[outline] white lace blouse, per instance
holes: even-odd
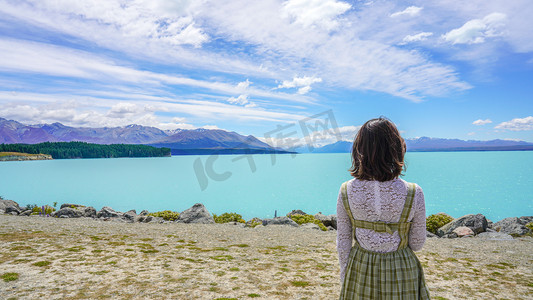
[[[404,205],[408,190],[407,182],[398,178],[393,180],[384,182],[353,179],[348,182],[347,188],[348,202],[354,218],[360,220],[371,221],[398,222]],[[339,190],[337,205],[337,248],[341,272],[341,282],[343,281],[346,267],[353,240],[351,223],[343,204],[341,191]],[[423,247],[426,238],[425,207],[424,196],[422,190],[417,184],[412,208],[408,218],[412,223],[409,234],[408,246],[414,251],[418,251]],[[392,234],[376,232],[370,229],[356,228],[357,240],[362,248],[376,252],[389,252],[397,250],[401,239],[397,231]]]

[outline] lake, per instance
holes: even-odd
[[[198,202],[203,203],[211,213],[238,212],[246,219],[254,217],[273,217],[276,210],[278,215],[283,215],[296,208],[312,214],[319,212],[326,214],[336,214],[336,200],[341,183],[351,178],[347,170],[350,166],[350,153],[338,154],[304,154],[193,156],[177,156],[162,158],[77,159],[69,160],[0,162],[0,196],[17,201],[20,205],[33,204],[74,203],[92,206],[98,210],[104,205],[120,211],[135,209],[139,212],[144,209],[151,211],[168,210],[183,211]],[[533,151],[488,151],[484,152],[410,152],[406,154],[407,170],[403,179],[418,183],[424,190],[427,214],[445,212],[455,217],[473,213],[482,213],[494,222],[506,217],[533,215]]]

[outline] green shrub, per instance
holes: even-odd
[[[160,217],[167,221],[174,221],[178,219],[179,215],[179,213],[178,212],[174,212],[169,210],[164,210],[166,211],[161,211],[148,214],[150,216],[156,217]]]
[[[432,232],[430,233],[436,234],[437,230],[441,227],[453,221],[452,217],[442,213],[438,213],[440,214],[436,214],[428,216],[426,220],[426,227],[427,231]]]
[[[525,225],[525,226],[529,229],[533,231],[533,222],[530,222]]]
[[[43,210],[41,206],[38,206],[34,204],[35,205],[27,205],[27,208],[29,208],[32,210],[32,214],[39,214],[43,213]],[[45,205],[44,208],[44,213],[45,215],[49,215],[56,210],[52,207],[48,205]]]
[[[17,273],[5,273],[0,277],[6,282],[14,281],[19,279],[19,274]]]
[[[307,215],[294,214],[296,215],[292,215],[289,217],[299,225],[301,225],[307,223],[313,223],[319,226],[320,229],[324,231],[327,231],[327,229],[321,221],[317,219],[312,215],[306,214]]]
[[[216,223],[223,223],[234,222],[245,223],[245,221],[243,220],[241,215],[236,213],[224,213],[219,216],[218,216],[215,214],[213,214],[213,217]]]

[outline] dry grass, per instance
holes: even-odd
[[[129,224],[81,219],[60,219],[33,217],[20,217],[1,215],[0,220],[0,274],[14,273],[0,283],[0,298],[37,299],[98,299],[102,298],[133,299],[159,298],[192,299],[244,299],[253,298],[276,299],[337,299],[340,288],[338,276],[339,269],[335,244],[335,233],[276,226],[252,229],[219,224],[212,225],[162,224]],[[427,281],[434,299],[525,299],[533,297],[533,238],[511,241],[482,241],[474,239],[430,239],[418,255],[425,268]]]

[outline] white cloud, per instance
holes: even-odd
[[[478,125],[479,126],[489,124],[493,122],[489,119],[481,120],[483,119],[477,119],[479,120],[475,120],[472,124],[474,125]]]
[[[352,7],[351,5],[343,1],[329,0],[290,0],[283,3],[283,12],[295,21],[293,22],[301,25],[304,27],[318,26],[328,30],[332,30],[338,27],[339,23],[337,19],[338,16],[343,14]]]
[[[476,132],[470,132],[466,135],[471,136],[472,136],[476,134]]]
[[[506,122],[503,122],[494,127],[496,128],[494,129],[501,130],[520,131],[533,130],[533,116],[527,116],[529,117],[521,118],[516,118]]]
[[[241,92],[245,85],[248,94],[264,97],[311,103],[315,100],[304,96],[273,92],[256,88],[247,88],[252,82],[246,81],[235,86],[228,83],[208,81],[139,70],[121,65],[107,58],[81,51],[40,43],[6,39],[0,39],[0,61],[0,71],[32,73],[55,76],[64,76],[88,79],[105,82],[121,82],[156,86],[161,85],[182,85],[224,93],[233,94]]]
[[[414,35],[408,35],[403,38],[402,44],[405,44],[413,42],[428,40],[426,39],[434,34],[431,32],[422,32]]]
[[[483,43],[486,38],[502,35],[502,28],[505,24],[502,22],[508,17],[504,14],[500,13],[492,13],[481,19],[474,19],[467,22],[461,27],[450,31],[442,36],[445,40],[454,44],[472,44]]]
[[[311,84],[322,82],[322,80],[323,79],[314,77],[305,76],[303,77],[294,77],[292,81],[288,81],[286,80],[281,83],[277,88],[281,89],[282,88],[299,88],[298,91],[299,94],[304,94],[308,93],[311,89]]]
[[[238,98],[230,97],[227,101],[232,104],[244,105],[248,103],[249,102],[248,97],[248,95],[242,94],[237,97]]]
[[[247,78],[246,81],[240,82],[237,84],[237,89],[241,90],[245,90],[253,83],[251,82],[250,82]]]
[[[418,15],[423,8],[422,7],[410,6],[405,9],[405,10],[397,12],[391,14],[390,17],[395,18],[403,15],[412,16],[410,17]]]

